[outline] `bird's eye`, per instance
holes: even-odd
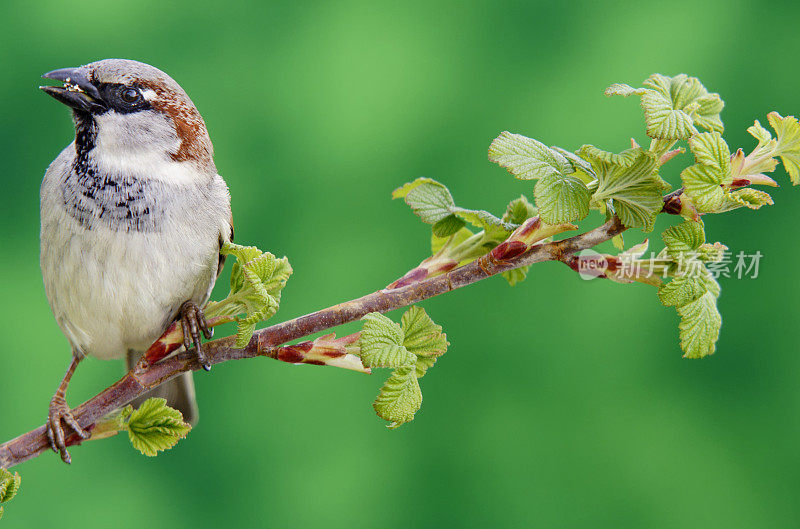
[[[126,103],[130,104],[134,104],[140,101],[141,97],[142,97],[140,93],[137,89],[130,87],[123,87],[120,91],[119,95],[122,100]]]

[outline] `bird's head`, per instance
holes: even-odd
[[[81,128],[90,125],[94,136],[90,148],[98,147],[107,158],[134,159],[148,157],[160,157],[176,162],[191,162],[203,168],[213,168],[213,150],[204,121],[186,92],[169,76],[157,68],[137,61],[120,59],[106,59],[75,68],[63,68],[46,73],[42,77],[62,82],[64,86],[41,86],[42,90],[73,109],[78,131],[76,142],[80,140]]]

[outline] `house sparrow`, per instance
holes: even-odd
[[[45,86],[39,88],[73,109],[76,137],[47,168],[41,187],[41,268],[47,297],[57,322],[72,347],[72,362],[48,408],[47,433],[51,446],[67,464],[71,459],[66,449],[63,422],[83,438],[90,436],[75,420],[65,400],[65,391],[78,363],[88,354],[105,360],[126,357],[130,368],[173,320],[181,319],[187,348],[193,346],[202,367],[211,369],[202,352],[200,333],[211,338],[202,309],[225,262],[219,248],[234,237],[229,192],[213,161],[213,149],[204,121],[183,89],[171,77],[154,67],[133,60],[107,59],[76,68],[65,68],[46,73],[42,77],[63,82],[63,87]],[[195,423],[197,415],[191,372],[167,382],[143,397],[161,396],[183,413],[185,421]]]

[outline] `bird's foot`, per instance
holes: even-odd
[[[56,394],[52,399],[49,408],[48,420],[46,424],[46,433],[51,447],[54,452],[60,453],[61,458],[66,464],[71,464],[71,458],[69,453],[66,448],[66,440],[62,421],[75,431],[80,438],[85,439],[90,438],[90,433],[81,428],[62,395]]]
[[[187,301],[181,306],[180,313],[180,317],[184,335],[184,345],[187,351],[194,348],[197,355],[198,361],[205,371],[210,371],[211,366],[202,349],[201,338],[201,333],[207,339],[213,338],[213,329],[208,327],[202,308],[192,301]]]

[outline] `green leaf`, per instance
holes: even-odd
[[[417,187],[424,184],[432,184],[441,185],[440,183],[430,178],[420,177],[413,181],[407,183],[400,187],[396,189],[392,192],[392,199],[402,198],[406,197],[408,193]]]
[[[360,340],[361,351],[360,355],[363,363],[366,367],[396,367],[415,364],[416,357],[403,346],[404,338],[404,333],[402,328],[387,317],[376,312],[368,314],[362,318],[364,324]]]
[[[482,210],[470,210],[458,207],[455,207],[453,210],[457,216],[476,227],[480,228],[486,232],[487,238],[499,242],[504,240],[519,226],[511,224],[505,222],[486,211]]]
[[[699,260],[705,262],[718,262],[722,260],[726,251],[728,250],[728,247],[716,241],[714,244],[701,244],[696,253]]]
[[[800,125],[794,116],[790,116],[782,117],[778,112],[772,112],[768,114],[768,121],[776,133],[777,139],[776,154],[779,155],[784,167],[789,174],[793,185],[800,185]]]
[[[614,83],[606,88],[604,92],[605,96],[621,95],[619,96],[627,97],[631,95],[640,95],[646,91],[643,89],[636,89],[627,84],[621,83]]]
[[[397,368],[381,389],[379,394],[373,406],[378,416],[391,423],[387,426],[392,429],[412,420],[422,404],[422,396],[416,373],[416,367],[412,365]]]
[[[685,191],[699,212],[715,212],[722,207],[726,200],[725,191],[722,186],[729,178],[731,174],[730,151],[727,144],[718,132],[700,133],[688,141],[695,158],[696,164],[683,170],[681,176]]]
[[[210,302],[205,310],[206,317],[227,316],[235,316],[238,326],[235,346],[242,349],[249,343],[257,323],[271,318],[278,311],[282,290],[293,271],[286,257],[279,259],[269,252],[261,252],[258,248],[242,246],[227,242],[219,251],[225,255],[233,255],[236,259],[231,270],[231,288],[227,298],[219,302]]]
[[[159,451],[163,451],[171,448],[190,431],[191,427],[184,422],[182,413],[166,405],[166,399],[160,398],[150,398],[141,404],[135,411],[130,405],[122,410],[121,417],[129,436],[132,446],[143,454],[150,457],[156,456]]]
[[[240,349],[244,348],[248,346],[256,329],[257,321],[250,321],[248,317],[237,321],[237,328],[234,346]]]
[[[411,184],[416,184],[414,187],[406,191],[404,198],[406,203],[411,207],[412,211],[420,217],[423,222],[430,224],[435,224],[448,216],[452,215],[455,204],[452,196],[446,186],[433,180],[425,178],[426,179],[418,179]],[[401,190],[406,188],[409,184],[406,184]]]
[[[550,175],[562,175],[574,172],[573,166],[566,157],[536,140],[505,131],[500,134],[491,144],[489,150],[489,160],[505,168],[513,175],[519,179],[527,180],[544,177]]]
[[[707,292],[697,300],[677,308],[678,313],[681,319],[679,326],[679,331],[682,349],[686,358],[701,358],[714,353],[721,326],[721,317],[716,305],[716,296],[711,292]]]
[[[666,306],[682,306],[698,299],[707,292],[705,284],[695,275],[684,275],[675,277],[669,282],[664,284],[659,288],[658,293],[659,298],[662,304]]]
[[[13,474],[4,468],[0,468],[0,503],[4,503],[10,501],[18,493],[21,483],[21,476],[17,473]]]
[[[550,175],[540,179],[535,186],[534,193],[540,216],[543,222],[553,225],[582,219],[588,216],[591,193],[583,181],[571,175]]]
[[[659,289],[658,294],[661,301],[665,306],[672,306],[679,307],[695,301],[699,299],[708,292],[713,292],[715,296],[719,294],[719,287],[715,280],[712,278],[704,266],[698,262],[696,267],[679,276],[674,277],[671,281],[662,285]]]
[[[762,126],[758,120],[755,120],[754,125],[748,128],[747,131],[749,133],[758,140],[759,146],[763,146],[768,144],[772,140],[772,136],[770,132]]]
[[[609,201],[611,209],[615,212],[626,227],[638,227],[646,231],[651,231],[657,215],[663,207],[662,193],[665,189],[665,182],[657,175],[658,161],[654,154],[641,148],[635,148],[636,158],[628,165],[622,165],[597,159],[592,159],[592,164],[598,176],[598,187],[592,198],[595,207],[608,205]]]
[[[700,221],[685,221],[680,224],[671,227],[665,230],[662,234],[662,238],[666,246],[668,252],[674,259],[682,259],[685,254],[690,253],[699,248],[705,241],[704,224]]]
[[[501,273],[502,276],[512,287],[521,282],[525,280],[530,267],[530,265],[525,266],[506,271]]]
[[[360,340],[360,355],[365,367],[392,367],[396,368],[383,387],[373,406],[380,417],[392,423],[389,427],[394,428],[413,419],[422,402],[422,396],[417,379],[425,375],[427,369],[433,366],[438,358],[445,353],[449,345],[441,327],[433,322],[421,307],[412,306],[403,314],[400,326],[379,313],[371,313],[364,317],[365,321]]]
[[[501,220],[506,223],[519,225],[529,218],[538,215],[538,209],[526,199],[525,195],[513,200],[509,203],[505,212]]]
[[[636,89],[624,84],[615,84],[606,89],[606,95],[620,95],[624,96],[637,95],[641,96],[641,104],[644,111],[647,135],[655,139],[677,140],[690,138],[698,132],[696,127],[722,132],[723,126],[720,115],[724,105],[718,94],[709,93],[698,79],[682,74],[672,77],[655,74],[643,82],[645,88]]]
[[[641,148],[633,148],[627,149],[617,154],[606,151],[589,144],[585,144],[578,150],[578,154],[582,157],[595,162],[603,162],[624,167],[629,167],[635,163],[640,156]]]
[[[432,232],[434,236],[441,238],[446,238],[456,233],[465,226],[465,221],[454,214],[451,214],[432,225]]]
[[[419,357],[440,356],[446,352],[449,345],[440,325],[436,325],[422,308],[413,305],[403,315],[401,319],[401,328],[404,335],[402,344],[408,351]]]
[[[752,188],[743,188],[731,192],[727,192],[725,196],[726,200],[716,211],[718,213],[724,212],[743,207],[756,210],[765,205],[774,205],[772,197],[768,193]]]
[[[433,225],[432,230],[434,236],[440,239],[448,237],[458,232],[464,227],[465,221],[484,230],[488,238],[503,240],[518,226],[507,223],[484,210],[471,210],[455,206],[452,196],[446,186],[428,178],[421,178],[394,191],[394,197],[404,197],[405,201],[420,218],[424,222]]]
[[[561,155],[569,161],[578,177],[584,178],[587,183],[597,178],[590,162],[577,154],[556,146],[551,146],[552,150]]]

